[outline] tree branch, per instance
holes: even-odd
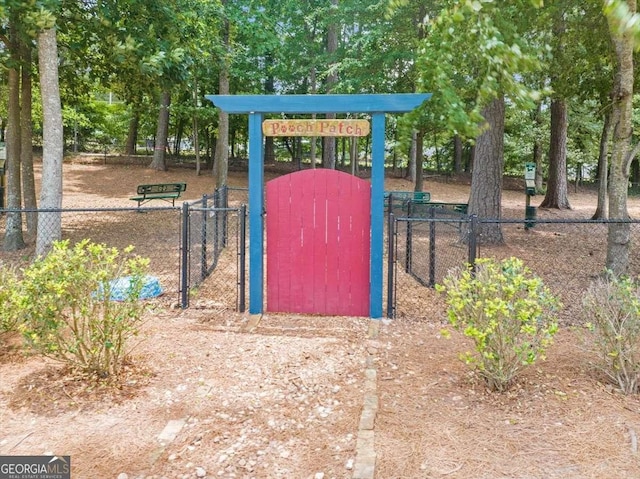
[[[626,161],[627,159],[626,164],[629,165],[640,151],[640,143],[639,141],[627,156]]]

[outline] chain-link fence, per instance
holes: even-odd
[[[184,308],[188,307],[191,297],[197,293],[199,304],[217,311],[243,311],[245,302],[245,247],[246,208],[242,205],[237,208],[221,207],[229,201],[224,190],[192,203],[184,202],[182,207],[163,207],[38,210],[3,210],[0,214],[0,230],[7,232],[7,226],[26,231],[26,217],[36,218],[40,234],[58,237],[73,244],[85,239],[122,250],[129,246],[134,246],[134,253],[150,259],[149,274],[158,278],[165,297]],[[25,232],[21,236],[26,246],[12,252],[0,251],[0,264],[25,265],[34,259],[36,238]]]
[[[575,324],[580,316],[581,297],[593,280],[603,273],[606,264],[607,238],[611,226],[620,225],[628,228],[631,245],[640,244],[640,220],[619,221],[609,220],[538,220],[534,223],[513,219],[489,220],[461,215],[444,217],[434,210],[423,217],[417,218],[389,216],[389,238],[387,316],[432,317],[431,305],[441,300],[434,292],[433,286],[442,282],[446,275],[453,270],[474,262],[476,258],[485,257],[501,259],[513,256],[520,258],[563,302],[561,317],[566,323]],[[640,257],[631,249],[628,274],[635,276],[640,275]],[[487,244],[483,235],[493,235],[497,233],[503,237],[503,243],[496,245]]]
[[[183,237],[185,241],[182,251],[184,267],[182,271],[184,288],[181,300],[183,307],[188,307],[190,300],[190,292],[198,289],[199,306],[215,310],[230,310],[244,312],[245,306],[246,276],[246,207],[242,203],[238,208],[225,207],[229,202],[228,189],[219,189],[211,196],[205,196],[199,201],[183,204]]]
[[[26,215],[36,213],[40,233],[46,235],[50,233],[55,237],[60,230],[61,239],[68,240],[72,244],[85,239],[122,250],[132,245],[136,254],[150,259],[149,274],[158,278],[166,296],[178,300],[180,288],[180,259],[181,225],[179,208],[157,208],[81,209],[39,210],[4,210],[0,215],[0,229],[6,232],[6,221],[20,215],[24,226]],[[24,233],[25,248],[12,252],[3,251],[0,256],[3,263],[23,265],[35,258],[35,239]]]

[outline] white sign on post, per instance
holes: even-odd
[[[535,188],[535,181],[536,167],[535,163],[526,162],[525,165],[525,184],[526,188]]]

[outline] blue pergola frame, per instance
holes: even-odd
[[[430,98],[431,94],[386,94],[326,95],[205,95],[213,104],[229,114],[249,114],[249,223],[250,239],[249,262],[249,313],[254,314],[263,313],[264,271],[263,255],[264,249],[263,202],[264,194],[264,142],[262,124],[265,114],[274,113],[294,114],[355,113],[369,113],[372,118],[371,222],[370,295],[370,317],[376,319],[382,318],[383,308],[384,201],[385,113],[405,113],[413,110]]]

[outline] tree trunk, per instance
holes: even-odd
[[[195,155],[196,169],[196,176],[199,176],[201,172],[200,145],[199,144],[199,133],[198,110],[198,89],[197,78],[194,82],[193,101],[194,99],[194,109],[195,109],[193,117],[193,139]]]
[[[217,137],[215,153],[214,164],[216,180],[216,188],[219,188],[227,184],[228,169],[229,117],[227,112],[219,111],[218,137]],[[229,94],[229,78],[227,69],[224,67],[220,73],[219,82],[219,94],[225,95]]]
[[[140,117],[138,104],[135,105],[132,105],[132,114],[130,119],[127,137],[125,147],[125,155],[136,155],[137,151],[137,143],[139,123]]]
[[[619,33],[616,25],[610,25],[610,33],[615,47],[616,61],[612,115],[613,133],[610,172],[609,195],[609,219],[628,220],[627,204],[629,168],[634,155],[631,151],[633,99],[634,82],[633,47],[633,33],[629,30],[623,33]],[[629,264],[629,255],[631,247],[630,223],[609,223],[607,239],[607,247],[606,268],[615,275],[622,275],[627,272]],[[627,5],[631,14],[636,14],[636,0],[627,0]]]
[[[229,154],[229,114],[219,109],[218,133],[215,150],[214,163],[214,172],[216,179],[216,188],[220,188],[227,185]],[[221,63],[221,67],[219,75],[219,89],[218,93],[221,95],[229,95],[229,71],[230,67],[227,55],[225,55]],[[230,27],[229,20],[225,19],[222,32],[222,40],[223,48],[226,53],[230,48]],[[226,0],[221,3],[226,6]]]
[[[326,79],[326,92],[331,94],[338,81],[338,76],[335,63],[336,61],[335,57],[338,47],[338,26],[335,19],[329,23],[327,34],[327,54],[331,61],[330,71]],[[322,163],[325,168],[332,169],[336,169],[336,138],[332,137],[322,137]],[[326,119],[336,119],[336,114],[326,114]],[[331,0],[332,7],[337,8],[338,0]]]
[[[417,153],[417,130],[412,130],[411,137],[411,141],[410,145],[408,162],[409,162],[407,170],[407,178],[410,182],[415,183],[416,179],[416,167],[418,154]]]
[[[56,29],[46,29],[39,34],[38,41],[39,66],[43,116],[43,146],[42,181],[40,199],[40,208],[45,209],[58,209],[62,207],[63,181],[62,169],[63,165],[63,127],[58,75],[58,61]],[[36,249],[36,255],[45,255],[51,248],[53,241],[61,240],[61,213],[40,213],[38,220],[38,227]]]
[[[544,178],[543,169],[543,152],[541,140],[537,133],[542,127],[542,103],[538,103],[534,116],[535,129],[536,133],[534,140],[532,159],[532,162],[536,165],[535,180],[535,189],[537,193],[543,191],[543,182]]]
[[[310,164],[312,169],[316,169],[317,147],[317,137],[313,136],[310,139]],[[316,71],[315,66],[311,68],[310,75],[310,84],[311,94],[317,94],[317,86]],[[315,120],[316,118],[316,113],[312,114],[312,119]]]
[[[505,106],[504,97],[498,97],[483,109],[483,116],[486,121],[486,129],[478,138],[476,142],[468,212],[481,218],[494,219],[501,219],[502,180],[504,168],[504,134]],[[504,240],[500,223],[489,223],[479,225],[480,235],[477,241],[481,244],[502,244]]]
[[[170,91],[166,90],[162,92],[155,139],[154,154],[152,163],[150,164],[150,168],[160,171],[167,171],[166,154],[166,150],[168,138],[169,118],[169,109],[171,101],[171,96]]]
[[[352,175],[358,175],[359,171],[358,158],[358,137],[351,137],[350,140],[349,159],[350,157],[351,171]]]
[[[21,152],[21,142],[20,87],[20,48],[16,26],[18,20],[12,15],[9,31],[9,53],[13,61],[11,66],[8,70],[8,121],[6,151],[7,201],[5,206],[9,209],[21,210],[21,170],[20,166]],[[7,214],[3,247],[7,251],[15,251],[25,247],[22,229],[22,217],[20,212],[11,212]]]
[[[271,54],[265,54],[265,69],[266,79],[264,85],[264,90],[266,95],[272,95],[275,91],[275,83],[273,75],[271,72],[273,62],[273,58]],[[270,164],[275,163],[275,145],[273,136],[265,136],[265,142],[264,149],[265,163]]]
[[[461,137],[458,135],[454,135],[454,151],[453,153],[454,173],[458,174],[462,172],[462,159],[463,145]]]
[[[419,130],[416,134],[416,169],[414,191],[418,192],[423,191],[423,158],[424,160],[423,152],[423,148],[424,136],[425,134],[423,130]]]
[[[546,196],[539,207],[546,208],[570,209],[567,190],[567,130],[568,126],[567,111],[567,106],[564,99],[553,99],[551,103],[551,129],[549,157],[549,176],[547,184]]]
[[[612,128],[611,114],[608,110],[604,116],[603,126],[600,140],[598,164],[598,198],[597,207],[592,219],[608,219],[608,203],[607,199],[608,187],[608,151]]]
[[[35,210],[37,207],[37,201],[34,170],[33,159],[33,149],[32,145],[33,139],[32,116],[32,83],[31,66],[32,58],[31,45],[30,42],[21,44],[23,68],[21,78],[21,125],[20,129],[21,139],[21,147],[20,151],[21,155],[21,167],[23,202],[26,209]],[[37,230],[37,212],[32,211],[25,214],[27,229],[27,234],[31,237],[35,237]]]

